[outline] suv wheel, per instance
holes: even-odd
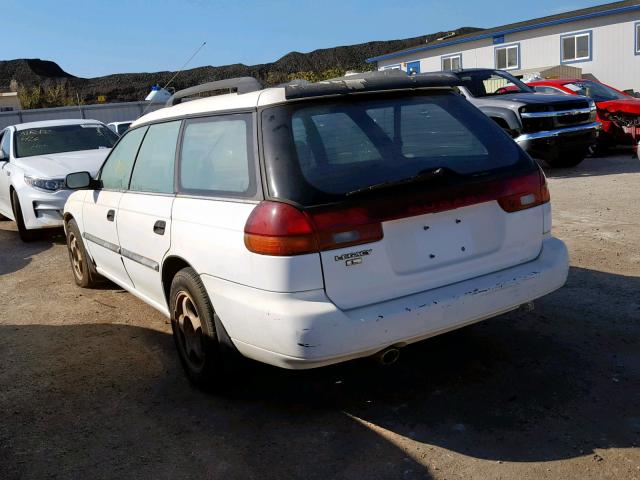
[[[573,167],[581,163],[585,159],[585,154],[581,152],[582,153],[576,154],[569,154],[561,155],[555,158],[549,159],[545,159],[545,161],[550,167],[557,168],[562,168]]]
[[[216,326],[222,327],[218,320],[203,283],[195,271],[191,268],[184,268],[177,273],[173,279],[170,292],[170,303],[171,321],[173,336],[182,365],[190,381],[196,386],[210,391],[217,385],[228,382],[238,366],[238,359],[233,357],[238,353],[225,350],[219,339],[227,333],[217,331]]]
[[[96,271],[94,266],[90,260],[85,247],[75,219],[71,219],[67,224],[67,244],[70,261],[75,282],[79,286],[85,288],[91,288],[97,286],[99,275]]]
[[[16,192],[12,190],[11,194],[12,204],[14,215],[15,220],[18,228],[18,232],[20,237],[23,242],[31,242],[37,239],[39,231],[33,230],[28,230],[25,225],[22,211],[18,196]]]

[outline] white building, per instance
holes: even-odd
[[[408,71],[423,72],[467,68],[495,68],[507,70],[518,76],[541,72],[555,67],[553,77],[569,75],[574,77],[577,71],[622,90],[632,89],[640,92],[640,0],[616,2],[484,30],[461,36],[446,38],[396,52],[368,59],[367,62],[377,62],[379,70],[398,68]]]

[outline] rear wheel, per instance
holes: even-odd
[[[197,273],[191,268],[184,268],[175,275],[171,284],[170,297],[170,308],[173,337],[177,348],[181,363],[190,381],[199,388],[210,390],[228,382],[237,369],[239,360],[219,342],[224,332],[219,331],[222,327],[216,315],[205,288]]]
[[[32,242],[38,238],[38,230],[28,230],[25,225],[24,220],[23,214],[19,199],[17,194],[14,190],[11,193],[13,211],[16,224],[17,224],[19,236],[23,242]]]
[[[75,219],[71,219],[67,224],[67,244],[70,261],[75,282],[79,286],[85,288],[91,288],[97,285],[100,278],[88,256]]]
[[[545,159],[545,161],[550,167],[557,168],[564,168],[571,167],[575,166],[579,164],[583,161],[585,157],[584,152],[579,154],[571,154],[561,155],[555,158]]]

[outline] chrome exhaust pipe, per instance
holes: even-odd
[[[394,347],[390,347],[383,350],[376,355],[377,359],[380,364],[385,366],[390,365],[398,361],[400,354],[400,350]]]

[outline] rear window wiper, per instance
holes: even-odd
[[[361,188],[345,193],[345,196],[352,196],[367,193],[372,191],[396,187],[408,184],[425,182],[460,176],[457,172],[445,167],[435,167],[437,168],[423,170],[412,176],[403,179],[387,181]]]

